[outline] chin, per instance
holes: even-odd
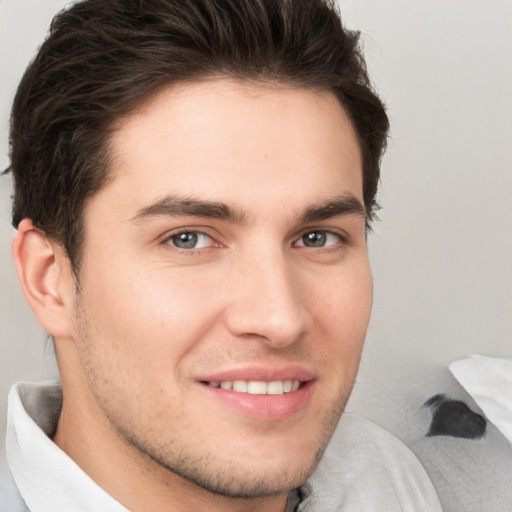
[[[166,473],[170,484],[177,478],[185,481],[209,493],[235,499],[265,498],[286,493],[304,484],[316,468],[329,441],[337,421],[332,418],[329,425],[325,424],[322,431],[304,438],[295,431],[286,438],[267,443],[248,438],[244,441],[243,446],[231,451],[230,455],[220,453],[211,446],[204,450],[187,448],[184,453],[177,453],[173,450],[157,449],[153,446],[136,446],[142,451]],[[138,445],[132,440],[131,445]]]
[[[241,461],[237,461],[234,465],[228,463],[222,468],[218,468],[215,473],[210,469],[200,468],[167,468],[176,475],[212,494],[235,499],[249,499],[270,497],[286,493],[304,484],[316,467],[318,463],[316,455],[313,461],[299,461],[298,467],[287,462],[286,466],[277,470],[275,465],[262,471],[261,466],[252,470]]]

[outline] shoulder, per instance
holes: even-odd
[[[311,493],[304,507],[300,509],[305,512],[311,510],[358,512],[365,512],[385,510],[395,511],[408,510],[431,512],[440,511],[439,500],[431,482],[422,466],[412,452],[392,434],[363,417],[349,413],[344,413],[334,434],[316,470],[308,482]]]

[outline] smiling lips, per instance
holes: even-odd
[[[210,398],[221,403],[245,417],[249,417],[259,421],[277,421],[292,417],[307,407],[312,397],[315,379],[308,380],[307,376],[304,380],[295,379],[271,380],[201,380],[202,388]]]
[[[214,388],[220,388],[224,390],[233,391],[240,393],[246,393],[254,395],[281,395],[295,391],[300,387],[301,381],[294,379],[296,380],[279,380],[268,382],[264,381],[250,380],[219,381],[209,381],[205,383]]]
[[[221,403],[236,414],[262,421],[277,421],[293,417],[307,407],[313,397],[317,379],[317,373],[301,365],[284,364],[280,365],[257,365],[220,370],[209,375],[202,375],[197,381],[210,400]]]

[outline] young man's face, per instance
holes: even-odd
[[[85,243],[72,344],[57,343],[58,350],[67,354],[61,365],[64,386],[73,382],[73,399],[91,430],[106,440],[115,432],[130,448],[133,457],[152,461],[208,490],[225,495],[251,497],[283,492],[303,483],[319,460],[348,398],[355,377],[371,309],[372,284],[365,239],[361,155],[353,128],[336,98],[330,93],[213,79],[166,90],[120,124],[112,139],[113,179],[89,202],[85,211]],[[106,417],[112,429],[102,434]]]

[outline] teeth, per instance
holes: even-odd
[[[232,388],[234,391],[241,392],[248,392],[248,385],[247,381],[239,380],[235,381],[233,381],[233,384]]]
[[[260,395],[267,394],[267,383],[263,381],[248,381],[247,386],[247,392],[250,394],[256,394]]]
[[[270,394],[275,395],[279,395],[284,393],[284,386],[283,381],[276,381],[272,382],[269,382],[267,386],[267,393]]]
[[[262,395],[266,394],[273,395],[281,395],[285,393],[289,393],[297,390],[300,385],[300,381],[296,380],[274,381],[270,382],[262,381],[253,381],[237,380],[235,381],[226,381],[218,382],[214,381],[206,383],[210,386],[216,388],[220,388],[224,390],[232,390],[236,392],[246,393],[258,395]]]

